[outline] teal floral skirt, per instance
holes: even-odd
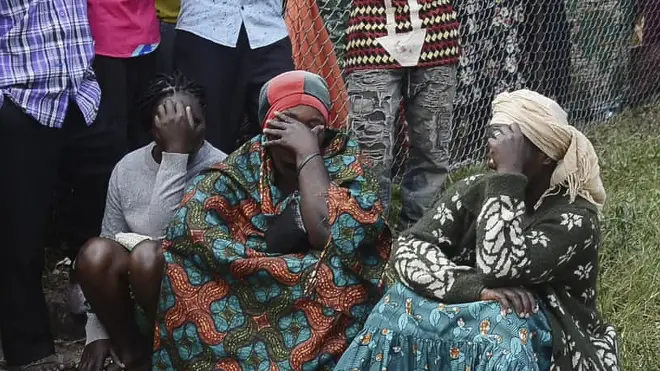
[[[548,320],[542,311],[526,319],[521,319],[515,314],[502,315],[500,305],[495,302],[478,302],[454,305],[446,305],[426,299],[416,294],[401,283],[396,283],[387,292],[369,316],[362,331],[358,334],[340,359],[334,371],[379,371],[386,370],[409,371],[418,370],[459,371],[529,370],[549,370],[552,351],[552,339]]]

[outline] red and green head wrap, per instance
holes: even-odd
[[[275,112],[283,112],[287,110],[300,105],[304,105],[312,107],[316,109],[322,114],[326,121],[328,121],[331,104],[330,92],[326,81],[320,76],[310,72],[299,70],[282,73],[273,78],[262,87],[259,99],[259,108],[258,113],[262,128],[267,121],[275,117]]]

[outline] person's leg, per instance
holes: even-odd
[[[93,65],[102,94],[97,118],[91,127],[87,127],[77,107],[72,103],[73,110],[64,124],[66,143],[65,154],[60,165],[59,181],[55,212],[57,221],[56,225],[63,240],[68,257],[73,260],[80,246],[90,238],[98,235],[104,207],[109,175],[116,162],[126,150],[128,121],[127,88],[127,64],[125,59],[114,58],[97,55],[94,60]],[[93,176],[85,180],[86,173]]]
[[[140,332],[135,320],[135,304],[130,295],[129,278],[129,267],[130,255],[128,250],[120,244],[112,240],[101,238],[93,238],[82,247],[76,261],[76,274],[86,298],[95,314],[103,325],[111,340],[113,347],[121,361],[128,365],[141,363],[149,356],[149,339],[145,339]]]
[[[54,350],[47,305],[42,290],[41,281],[44,263],[45,230],[52,199],[52,191],[56,180],[59,155],[61,149],[60,130],[42,126],[5,97],[0,113],[0,173],[4,177],[0,184],[0,212],[3,216],[0,230],[3,240],[0,251],[0,326],[4,353],[8,366],[25,365],[53,354]]]
[[[136,302],[144,311],[151,323],[155,323],[155,316],[160,292],[160,288],[165,262],[160,242],[151,240],[147,240],[136,245],[130,255],[129,262],[129,280]]]
[[[95,161],[99,158],[105,156],[101,149],[94,154],[76,151],[62,160],[59,169],[59,179],[55,205],[56,226],[65,246],[67,256],[71,259],[75,258],[77,251],[86,240],[98,234],[97,230],[100,226],[102,215],[98,215],[99,208],[98,201],[94,206],[97,215],[80,215],[78,207],[87,205],[78,205],[75,199],[81,199],[75,193],[74,188],[77,174],[76,167],[83,163],[93,171]],[[122,140],[123,152],[126,146],[128,106],[126,98],[127,80],[125,60],[97,55],[94,60],[93,67],[102,93],[99,111],[96,121],[100,121],[101,115],[104,126],[113,130],[121,138],[109,137],[106,141]],[[70,137],[74,127],[77,133],[88,131],[98,131],[96,127],[82,131],[86,126],[77,108],[76,115],[70,115],[64,124],[66,135]],[[102,181],[99,185],[97,179],[90,179],[89,185],[82,188],[79,192],[86,192],[90,191],[98,193],[98,189],[104,185]],[[105,197],[105,189],[97,197]],[[78,219],[83,222],[83,227],[77,225]],[[98,138],[96,144],[107,139]],[[84,145],[84,136],[79,141]],[[102,214],[104,203],[99,209]],[[76,104],[72,102],[72,108]],[[89,224],[99,224],[93,226]]]
[[[453,103],[456,87],[456,66],[440,66],[432,68],[420,68],[411,70],[409,74],[409,87],[405,97],[405,112],[408,125],[409,141],[409,153],[402,185],[402,207],[399,225],[400,230],[410,227],[421,218],[433,202],[444,182],[448,172],[449,160],[449,148],[451,141],[451,130]]]
[[[177,29],[174,50],[174,62],[177,69],[187,77],[197,83],[204,89],[206,97],[205,113],[206,117],[206,138],[212,145],[226,153],[230,153],[235,149],[242,110],[237,108],[242,100],[237,92],[238,67],[240,62],[237,49],[222,46],[188,32]]]
[[[364,156],[372,162],[374,172],[379,183],[381,199],[387,216],[390,206],[391,198],[393,155],[393,148],[395,140],[394,124],[398,113],[402,97],[402,85],[404,70],[359,70],[350,74],[347,79],[349,102],[349,125],[360,145]]]
[[[99,235],[105,207],[105,201],[109,179],[113,168],[125,153],[125,132],[122,128],[115,125],[115,117],[111,105],[106,105],[102,102],[95,121],[91,126],[87,126],[78,108],[74,105],[70,108],[70,112],[64,124],[63,132],[65,136],[65,140],[60,167],[60,172],[69,185],[72,191],[66,207],[67,213],[66,224],[62,227],[66,232],[67,255],[72,261],[76,256],[79,248],[89,239]]]
[[[145,125],[142,114],[141,116],[140,104],[149,85],[156,76],[156,69],[158,56],[156,51],[146,55],[131,58],[127,60],[127,70],[126,97],[128,100],[128,125],[127,134],[128,150],[132,151],[146,145],[152,141],[150,126]]]
[[[98,55],[94,58],[93,67],[99,85],[102,93],[98,116],[103,115],[104,125],[109,128],[111,127],[118,132],[123,133],[124,141],[124,146],[127,146],[129,107],[127,95],[129,79],[128,70],[128,59],[107,57]]]
[[[643,10],[644,21],[643,38],[643,43],[646,45],[654,45],[660,44],[660,0],[645,0]]]
[[[247,135],[253,136],[260,133],[260,123],[258,119],[259,93],[261,89],[266,82],[282,73],[294,70],[295,68],[292,55],[292,47],[290,39],[287,37],[271,45],[264,47],[247,51],[242,53],[244,67],[241,74],[247,83],[245,110],[247,117],[249,126]],[[249,48],[246,35],[245,35],[243,43]]]
[[[156,52],[157,57],[156,68],[156,73],[169,75],[173,73],[174,69],[174,43],[176,32],[176,24],[160,21],[160,30],[161,40]]]

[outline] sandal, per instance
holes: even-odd
[[[111,348],[109,360],[104,367],[104,371],[119,371],[130,370],[128,371],[137,370],[151,370],[151,355],[149,352],[145,352],[144,356],[140,357],[135,361],[129,364],[126,364],[120,361],[115,352]]]
[[[112,357],[108,357],[106,360],[105,365],[104,363],[103,371],[120,371],[124,370],[125,367],[121,364],[115,362]]]

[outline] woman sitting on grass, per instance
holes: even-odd
[[[143,297],[150,280],[158,285],[162,275],[161,270],[153,271],[155,259],[162,258],[159,245],[152,241],[163,237],[166,226],[183,197],[185,188],[199,172],[225,159],[226,155],[204,141],[205,125],[202,113],[203,97],[201,90],[181,75],[170,77],[164,76],[155,81],[144,100],[143,108],[145,120],[151,127],[155,142],[128,154],[116,166],[111,176],[100,238],[93,239],[82,248],[76,261],[76,275],[95,314],[88,313],[86,345],[79,368],[82,371],[102,370],[113,346],[117,358],[129,363],[135,358],[143,358],[146,353],[134,357],[135,350],[144,350],[152,341],[153,320],[147,320],[141,315],[144,331],[141,335],[135,322],[133,301],[129,295],[129,285],[134,291],[139,304],[144,304]],[[143,308],[153,317],[155,306]]]
[[[338,131],[326,129],[331,103],[327,83],[319,76],[305,71],[292,71],[277,76],[264,86],[260,95],[259,117],[264,127],[263,132],[231,154],[227,160],[198,178],[170,224],[163,247],[166,264],[158,308],[153,369],[242,370],[311,370],[332,368],[381,295],[377,287],[389,254],[391,238],[383,216],[376,183],[361,161],[357,142]]]
[[[397,279],[371,313],[362,331],[344,354],[335,370],[481,370],[619,370],[615,328],[601,321],[597,312],[596,295],[598,258],[601,236],[598,214],[606,198],[599,172],[598,160],[592,145],[584,135],[567,123],[566,113],[553,101],[534,92],[523,90],[499,95],[493,103],[492,136],[489,140],[492,173],[465,179],[443,193],[433,209],[417,224],[398,238],[392,260]]]

